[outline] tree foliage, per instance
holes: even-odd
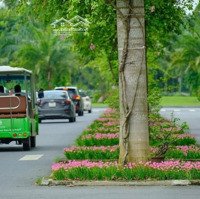
[[[77,15],[87,19],[90,23],[89,29],[85,34],[75,33],[69,38],[73,46],[70,50],[70,52],[77,54],[74,64],[68,62],[68,58],[55,65],[56,69],[58,66],[58,71],[62,71],[62,73],[57,73],[52,76],[51,86],[55,85],[57,81],[59,84],[69,83],[83,86],[83,80],[89,88],[102,89],[99,87],[109,87],[112,85],[118,85],[118,66],[116,20],[115,0],[35,0],[29,1],[23,0],[19,1],[15,0],[4,0],[8,8],[0,11],[1,17],[0,27],[2,31],[0,35],[1,45],[1,51],[0,60],[1,64],[21,64],[24,66],[27,64],[25,58],[29,56],[25,49],[27,49],[30,42],[34,37],[32,31],[33,27],[42,32],[43,36],[49,38],[45,40],[49,42],[48,46],[54,45],[55,41],[51,43],[50,33],[45,35],[46,30],[49,32],[46,28],[54,21],[62,17],[69,19]],[[167,1],[163,0],[145,0],[146,22],[147,54],[147,61],[150,73],[159,69],[157,60],[159,56],[163,54],[163,50],[169,39],[170,33],[180,33],[180,25],[185,15],[179,1],[171,0]],[[33,54],[29,59],[33,60],[32,65],[36,64],[36,74],[40,71],[39,82],[40,86],[51,87],[45,83],[41,79],[48,75],[45,71],[39,70],[39,66],[42,62],[35,64],[33,57],[37,55],[30,49]],[[94,69],[98,74],[89,73],[93,78],[89,81],[82,76],[87,76],[89,68]],[[190,6],[191,0],[182,0],[182,6]],[[91,84],[96,85],[96,79],[103,80],[101,86],[91,86]],[[43,51],[37,54],[38,59],[45,50],[39,49]],[[41,47],[42,43],[37,41],[37,48]],[[36,43],[32,46],[36,51]],[[151,82],[155,79],[152,75]],[[99,60],[104,60],[99,64]],[[66,73],[65,78],[62,74]],[[62,44],[58,42],[57,46]],[[93,49],[90,48],[93,44]],[[60,56],[62,57],[63,50]],[[43,56],[43,61],[45,56]]]
[[[78,51],[85,57],[87,63],[88,59],[93,59],[100,56],[102,51],[106,53],[108,62],[107,66],[115,79],[114,81],[117,82],[118,76],[117,66],[115,62],[117,59],[117,54],[116,13],[115,6],[113,7],[116,1],[102,0],[71,0],[67,1],[49,0],[34,0],[31,5],[34,15],[47,24],[49,24],[62,17],[69,19],[77,15],[87,19],[90,21],[90,25],[87,35],[77,34],[74,39]],[[180,25],[185,14],[183,7],[191,7],[191,0],[176,1],[172,0],[168,1],[162,0],[145,0],[146,20],[146,34],[148,51],[154,51],[154,57],[156,58],[163,48],[169,38],[169,33],[175,32],[180,34]],[[91,52],[89,47],[92,42],[95,46],[95,52]],[[41,12],[45,9],[45,13]]]
[[[197,93],[199,88],[200,80],[200,53],[199,55],[200,47],[200,30],[199,9],[199,5],[195,10],[194,14],[185,18],[184,26],[182,26],[182,30],[181,34],[177,35],[178,34],[171,36],[171,41],[165,49],[165,56],[161,58],[161,62],[165,68],[165,77],[177,79],[182,79],[182,84],[180,90],[184,89],[192,93]]]
[[[1,64],[6,65],[19,66],[27,68],[32,70],[36,73],[37,85],[39,87],[48,88],[52,88],[55,84],[59,84],[63,85],[66,81],[70,64],[72,57],[70,51],[70,47],[69,43],[65,41],[61,41],[58,37],[52,34],[52,30],[45,27],[31,18],[27,21],[22,17],[25,15],[19,15],[16,19],[16,14],[6,10],[1,12],[2,16],[1,20],[2,19],[0,27],[2,31],[0,39],[1,51],[0,60]]]

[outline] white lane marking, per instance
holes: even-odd
[[[161,112],[166,112],[166,109],[161,109]]]
[[[39,154],[41,155],[26,155],[20,159],[18,160],[21,161],[28,161],[37,160],[43,156],[43,154]]]
[[[195,112],[197,110],[191,109],[188,111]]]

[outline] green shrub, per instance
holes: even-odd
[[[173,145],[178,146],[183,146],[188,145],[186,146],[195,145],[197,143],[196,139],[193,137],[185,137],[181,138],[177,138],[173,140]]]
[[[189,151],[186,153],[183,152],[183,151],[176,149],[172,149],[174,150],[168,150],[165,156],[165,159],[174,159],[189,160],[200,160],[200,152],[197,152]]]
[[[81,137],[79,137],[76,141],[77,145],[80,146],[111,146],[118,145],[119,143],[119,138],[107,139],[106,138],[102,139],[97,139],[93,138],[89,139],[84,139]]]
[[[150,112],[155,114],[158,113],[161,107],[160,103],[161,99],[161,93],[159,89],[155,88],[153,89],[151,89],[151,91],[148,96],[148,100],[149,110]]]
[[[109,107],[114,109],[119,110],[119,89],[117,88],[112,88],[109,93],[109,95],[105,101],[105,103],[107,103]]]

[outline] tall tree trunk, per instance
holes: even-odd
[[[117,10],[118,42],[119,66],[119,79],[120,101],[120,152],[119,163],[123,165],[127,162],[138,162],[147,160],[147,158],[149,147],[149,138],[148,117],[147,94],[147,80],[145,38],[144,2],[144,0],[117,0],[116,8]]]
[[[48,83],[48,89],[51,89],[51,68],[49,67],[47,79]]]

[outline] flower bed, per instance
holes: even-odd
[[[170,134],[170,136],[165,138],[165,136],[160,136],[159,139],[151,139],[150,141],[150,145],[152,146],[156,146],[160,145],[160,143],[164,142],[168,142],[170,146],[171,145],[176,146],[193,145],[197,144],[197,142],[194,135],[190,134],[190,133],[174,134],[173,135],[173,131],[171,136]]]
[[[178,146],[193,145],[197,144],[196,143],[196,140],[194,135],[187,133],[183,133],[185,134],[174,135],[173,145]]]
[[[86,159],[93,160],[117,160],[119,157],[119,147],[120,146],[117,145],[113,146],[93,146],[89,147],[83,146],[75,146],[69,147],[64,149],[64,153],[67,159],[70,160],[82,160]],[[167,152],[165,156],[165,160],[175,159],[188,160],[200,160],[200,148],[194,145],[192,146],[178,146],[174,148],[169,149]],[[156,151],[157,153],[158,148],[151,147],[150,149],[151,157],[155,157]]]
[[[106,134],[96,133],[98,134],[92,134],[84,135],[80,137],[76,140],[76,143],[80,146],[111,146],[119,144],[119,134],[108,134],[110,133]]]
[[[114,118],[118,118],[117,119],[119,118],[119,114],[115,109],[109,108],[107,109],[106,109],[103,115],[105,117],[112,118],[110,117]]]
[[[165,161],[159,163],[155,162],[140,163],[138,164],[130,163],[120,168],[117,163],[119,152],[119,121],[117,112],[109,108],[102,117],[94,121],[82,134],[76,141],[77,146],[70,147],[64,149],[64,153],[68,161],[57,163],[52,165],[52,175],[54,179],[61,180],[138,180],[159,180],[182,179],[200,179],[200,161],[193,161],[199,159],[200,155],[200,148],[195,145],[196,141],[194,136],[188,133],[184,133],[184,125],[180,127],[176,127],[175,122],[169,123],[171,122],[158,118],[155,122],[151,122],[150,135],[150,143],[152,147],[149,154],[149,158],[157,156],[154,154],[159,154],[161,147],[166,143],[167,149],[164,157]],[[194,160],[192,161],[184,161],[182,160]]]
[[[156,180],[184,179],[200,179],[200,162],[191,162],[171,161],[167,161],[159,163],[151,162],[136,164],[132,163],[124,166],[125,167],[118,167],[117,162],[103,162],[101,161],[97,162],[93,162],[86,160],[82,161],[70,161],[66,163],[57,163],[52,165],[52,177],[57,180],[69,180],[67,179],[74,180],[145,180],[149,179]]]
[[[200,149],[199,147],[192,145],[194,146],[178,146],[175,148],[168,151],[167,151],[166,155],[166,159],[174,159],[191,160],[200,160]]]
[[[89,134],[93,134],[100,133],[104,134],[111,133],[119,133],[119,127],[118,126],[114,126],[112,127],[108,127],[110,128],[104,127],[100,127],[96,129],[88,128],[85,130],[83,132],[84,135]]]
[[[85,160],[83,159],[97,160],[101,159],[102,160],[114,160],[118,159],[119,153],[119,147],[117,146],[104,146],[96,147],[98,146],[90,147],[84,147],[86,146],[80,147],[73,146],[64,149],[64,153],[67,159],[70,160]]]
[[[86,134],[79,137],[76,142],[79,146],[111,146],[119,144],[119,134],[117,133],[96,133],[94,134]],[[184,133],[186,134],[173,135],[173,140],[169,141],[170,144],[175,146],[194,145],[196,144],[196,140],[194,136],[188,133]],[[149,143],[153,146],[156,146],[160,144],[159,140],[156,141],[152,143],[152,142]]]
[[[109,118],[104,117],[97,119],[85,130],[84,130],[82,134],[84,135],[88,134],[105,133],[103,134],[110,133],[119,133],[119,119],[113,118]]]

